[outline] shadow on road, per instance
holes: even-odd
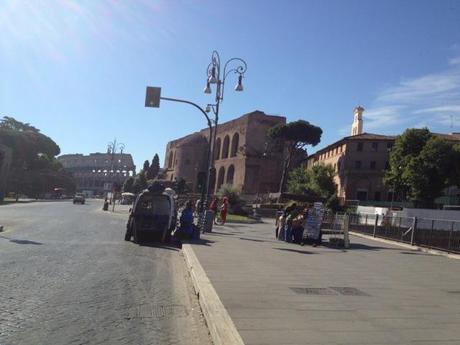
[[[242,237],[238,238],[241,240],[244,240],[258,242],[268,242],[264,240],[254,239]]]
[[[38,242],[29,240],[10,239],[10,242],[18,244],[25,244],[38,245],[42,245],[43,243]]]
[[[194,245],[202,245],[209,246],[213,243],[215,243],[215,241],[213,241],[201,238],[202,239],[196,240],[191,240],[185,241],[182,243],[186,243]]]
[[[227,233],[221,232],[213,231],[207,234],[212,235],[214,234],[219,235],[228,235],[232,236],[236,234],[232,233]]]
[[[283,251],[292,252],[302,254],[318,254],[316,253],[315,253],[307,251],[300,250],[287,248],[276,248],[276,247],[272,249]]]
[[[163,249],[175,251],[178,251],[179,249],[177,245],[173,243],[168,243],[150,242],[143,242],[139,244],[139,246],[146,247],[150,247]]]
[[[28,244],[37,245],[41,245],[44,244],[39,242],[28,240],[12,239],[8,237],[0,235],[0,239],[1,238],[8,240],[10,242],[18,244]]]

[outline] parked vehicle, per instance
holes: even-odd
[[[85,204],[85,197],[82,193],[79,193],[75,194],[75,195],[73,199],[73,204],[79,203],[81,204]]]
[[[129,241],[132,237],[135,243],[141,243],[148,240],[165,242],[170,240],[172,230],[174,229],[176,217],[174,203],[174,199],[169,195],[160,191],[150,190],[146,190],[139,194],[130,211],[125,237],[125,241]]]
[[[135,197],[135,194],[126,192],[122,193],[121,194],[121,199],[120,204],[124,205],[128,205],[132,204]]]

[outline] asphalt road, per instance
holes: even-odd
[[[0,345],[33,344],[163,344],[211,344],[197,301],[192,289],[181,252],[171,247],[140,246],[123,240],[127,214],[103,212],[101,201],[89,200],[87,205],[74,205],[70,202],[41,202],[17,205],[0,206],[0,223],[6,226],[5,232],[0,233]]]

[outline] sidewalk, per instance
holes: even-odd
[[[201,243],[191,244],[195,254],[246,345],[266,344],[289,345],[300,344],[441,344],[448,345],[460,344],[460,265],[458,261],[352,236],[350,250],[294,245],[275,240],[272,222],[264,224],[215,226],[213,233],[203,235]]]

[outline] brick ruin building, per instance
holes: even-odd
[[[215,193],[224,184],[231,184],[240,189],[243,194],[253,195],[278,191],[282,172],[283,159],[283,151],[282,147],[267,151],[269,141],[267,135],[268,129],[279,123],[286,123],[286,117],[268,115],[260,111],[254,111],[238,118],[218,125],[216,139],[214,156],[215,160],[215,169],[210,179],[210,187],[211,193]],[[207,162],[207,143],[209,135],[209,129],[204,129],[200,131],[176,140],[171,141],[167,144],[164,168],[165,179],[171,181],[184,179],[193,191],[198,191],[205,181]]]

